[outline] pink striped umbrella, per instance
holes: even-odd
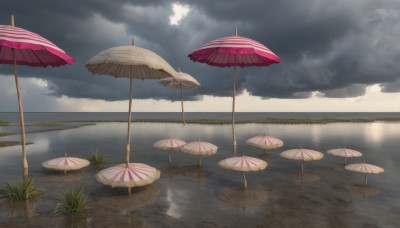
[[[284,143],[283,142],[282,140],[276,138],[271,136],[267,136],[264,134],[265,135],[256,136],[249,139],[246,142],[248,145],[266,150],[267,149],[272,149],[280,147],[282,147]]]
[[[127,163],[129,164],[124,163],[102,170],[96,174],[96,180],[104,185],[108,185],[112,187],[127,187],[130,193],[131,187],[137,187],[147,185],[152,183],[160,178],[160,171],[152,167],[142,163]]]
[[[218,149],[218,148],[216,145],[206,142],[198,140],[198,141],[191,142],[186,144],[181,147],[181,151],[188,154],[196,156],[198,156],[199,160],[199,165],[201,168],[202,164],[201,158],[203,157],[212,155],[216,153]]]
[[[57,170],[64,171],[64,175],[68,170],[76,170],[80,169],[89,165],[90,163],[88,160],[74,157],[60,157],[43,162],[42,165],[43,167],[52,170]]]
[[[243,171],[244,187],[246,190],[247,186],[247,181],[244,172],[255,171],[257,171],[265,169],[268,164],[264,161],[260,159],[242,155],[244,156],[233,157],[222,160],[217,164],[222,168],[235,171]]]
[[[237,36],[237,28],[236,31],[235,36],[224,37],[211,41],[189,54],[188,56],[191,60],[214,66],[223,67],[229,67],[234,66],[234,85],[233,92],[232,115],[233,150],[235,153],[236,149],[236,138],[234,125],[235,123],[235,107],[236,85],[236,66],[244,67],[253,66],[268,66],[280,62],[280,58],[269,49],[258,42],[248,38]]]
[[[320,152],[314,150],[299,148],[301,149],[293,149],[287,150],[281,153],[280,156],[284,157],[284,158],[296,160],[300,160],[302,161],[301,166],[301,172],[303,173],[304,171],[303,166],[303,162],[306,161],[319,160],[323,158],[323,154]]]
[[[11,26],[7,25],[0,25],[0,64],[13,64],[18,101],[21,127],[21,138],[23,162],[23,174],[24,179],[28,179],[28,162],[26,156],[26,141],[23,108],[20,93],[20,89],[18,81],[17,65],[25,65],[35,67],[44,67],[51,66],[55,67],[67,64],[71,64],[75,61],[62,50],[52,43],[39,35],[24,29],[20,28],[14,26],[14,18],[12,15],[11,20]]]
[[[153,144],[154,147],[159,149],[168,151],[168,160],[169,164],[171,162],[170,153],[173,150],[177,150],[181,148],[180,147],[187,143],[179,139],[171,138],[167,138],[169,139],[164,139],[160,140]]]
[[[378,166],[372,165],[373,164],[368,164],[364,162],[365,163],[359,163],[346,165],[345,168],[346,170],[355,172],[364,173],[365,175],[365,184],[367,184],[367,174],[377,174],[385,171],[384,170],[384,169]]]
[[[327,151],[327,153],[335,156],[344,157],[344,165],[346,165],[346,158],[351,157],[361,157],[362,155],[362,153],[358,151],[352,149],[344,148],[340,148],[336,149],[332,149]]]

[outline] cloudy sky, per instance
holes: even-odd
[[[127,80],[104,76],[91,75],[84,66],[89,59],[105,49],[117,46],[128,45],[135,39],[135,44],[158,53],[174,67],[195,77],[202,85],[200,89],[186,91],[186,111],[230,111],[233,85],[233,69],[214,67],[204,64],[191,62],[186,55],[208,41],[233,34],[236,26],[240,35],[256,40],[268,47],[281,58],[282,63],[265,67],[238,68],[238,88],[237,111],[294,111],[298,112],[331,111],[400,111],[400,0],[298,0],[253,0],[249,1],[233,0],[172,1],[152,0],[84,0],[55,1],[51,0],[2,0],[0,11],[0,24],[10,24],[10,15],[14,13],[16,26],[35,32],[50,40],[76,59],[75,64],[56,68],[31,68],[22,66],[18,68],[25,111],[127,111],[127,99],[130,95]],[[152,80],[134,80],[134,111],[180,111],[179,91],[167,88]],[[0,65],[0,111],[18,111],[12,67],[8,65]]]

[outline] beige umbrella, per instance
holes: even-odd
[[[281,156],[288,159],[299,160],[301,160],[302,161],[301,166],[301,172],[304,173],[303,165],[304,161],[306,161],[319,160],[323,158],[323,154],[320,152],[314,150],[299,148],[301,149],[293,149],[282,152],[280,155]]]
[[[74,157],[70,157],[64,156],[66,157],[62,157],[49,160],[42,163],[42,167],[46,168],[47,169],[60,171],[64,171],[65,175],[67,171],[72,170],[76,170],[80,169],[89,165],[90,163],[88,160]]]
[[[265,134],[263,135],[256,136],[251,138],[246,141],[246,144],[254,147],[264,149],[264,151],[267,149],[272,149],[282,147],[284,144],[282,140],[276,138],[271,136],[266,136]]]
[[[172,77],[176,76],[176,71],[161,57],[152,51],[142,48],[134,46],[133,41],[131,46],[123,46],[111,48],[103,51],[91,59],[85,66],[88,70],[94,74],[101,74],[110,75],[116,77],[124,77],[130,79],[130,91],[128,117],[128,128],[125,165],[126,169],[130,169],[130,141],[131,137],[130,130],[132,103],[132,79],[158,79]],[[136,184],[126,183],[124,181],[132,181],[128,179],[115,183],[109,183],[112,185],[117,185],[123,187],[128,187],[129,194],[132,186],[137,186]],[[151,176],[156,177],[158,170],[155,170]],[[141,163],[131,163],[133,167]],[[150,183],[159,178],[153,178],[153,180],[147,182]]]
[[[203,166],[202,165],[201,157],[202,158],[203,157],[212,155],[216,153],[218,149],[218,148],[216,145],[206,142],[198,140],[198,141],[193,142],[189,143],[186,144],[181,147],[181,151],[188,154],[196,156],[199,158],[199,167]]]
[[[160,140],[153,144],[154,147],[159,149],[168,151],[168,160],[169,164],[171,162],[170,153],[171,151],[180,149],[186,142],[183,141],[179,139],[171,138],[167,138],[169,139],[164,139]]]
[[[367,184],[367,174],[377,174],[385,171],[384,170],[384,169],[378,166],[372,165],[373,164],[368,164],[364,162],[365,163],[359,163],[346,165],[345,168],[346,170],[355,172],[364,173],[365,175],[365,184]]]
[[[242,171],[243,173],[244,185],[244,189],[248,188],[247,187],[247,182],[244,171],[245,172],[253,171],[257,171],[265,169],[267,165],[267,162],[257,158],[245,156],[241,156],[237,157],[233,157],[222,160],[217,164],[222,168],[229,170],[238,171]]]
[[[177,76],[173,77],[161,79],[158,81],[165,86],[173,88],[177,88],[180,89],[181,95],[181,99],[182,117],[182,121],[184,125],[186,124],[184,115],[183,96],[183,89],[193,89],[198,88],[200,87],[200,83],[194,78],[188,74],[181,72],[177,72]]]
[[[344,165],[346,165],[346,158],[351,157],[361,157],[362,155],[362,153],[358,151],[352,149],[346,148],[340,148],[336,149],[332,149],[327,151],[327,153],[335,156],[344,157]]]

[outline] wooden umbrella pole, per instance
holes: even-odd
[[[127,167],[130,161],[130,145],[131,133],[130,128],[131,122],[131,118],[132,100],[132,79],[130,76],[130,95],[129,99],[128,122],[128,132],[127,137],[126,154],[126,162],[125,160]]]
[[[183,88],[182,83],[180,83],[181,97],[181,103],[182,113],[182,117],[183,125],[184,125],[186,124],[185,119],[184,112],[183,97]]]
[[[247,180],[245,176],[245,173],[243,172],[244,185],[243,188],[244,186],[243,190],[246,190],[247,188]]]
[[[346,166],[346,157],[344,157],[344,166]]]
[[[28,162],[26,156],[26,139],[24,121],[23,109],[20,92],[18,78],[17,70],[16,55],[16,51],[13,47],[12,51],[13,57],[13,64],[15,80],[16,87],[18,100],[19,113],[20,117],[21,129],[21,140],[23,156],[23,176],[24,180],[28,180]],[[14,17],[12,14],[11,19],[11,24],[14,28]]]
[[[367,173],[365,173],[365,185],[367,185]]]
[[[130,132],[131,119],[132,101],[132,77],[130,77],[130,95],[129,99],[128,124],[128,129],[126,151],[126,167],[128,168],[130,160],[130,146],[131,130]],[[128,194],[131,194],[131,187],[128,187]]]
[[[233,148],[233,153],[237,152],[236,151],[236,143],[235,126],[235,105],[236,87],[236,66],[234,66],[234,82],[233,93],[232,110],[232,126],[233,140],[232,144]]]

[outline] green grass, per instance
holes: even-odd
[[[21,145],[21,142],[19,141],[0,141],[0,148],[5,147],[19,145]],[[33,143],[29,142],[26,142],[26,145],[34,144]]]
[[[88,208],[88,199],[87,195],[83,189],[81,188],[76,188],[69,190],[62,194],[60,199],[60,203],[58,203],[54,212],[55,215],[72,215],[78,213],[84,212],[89,209]]]
[[[0,188],[0,199],[4,199],[8,201],[13,201],[28,200],[33,198],[42,193],[42,190],[34,186],[34,179],[29,179],[25,181],[16,181],[10,184],[11,183],[6,183],[5,186]]]
[[[9,122],[1,120],[0,121],[0,126],[8,126],[9,124]]]
[[[108,163],[109,160],[107,155],[102,152],[100,152],[97,148],[96,151],[93,152],[89,155],[88,160],[89,160],[91,164],[96,165],[100,165]]]

